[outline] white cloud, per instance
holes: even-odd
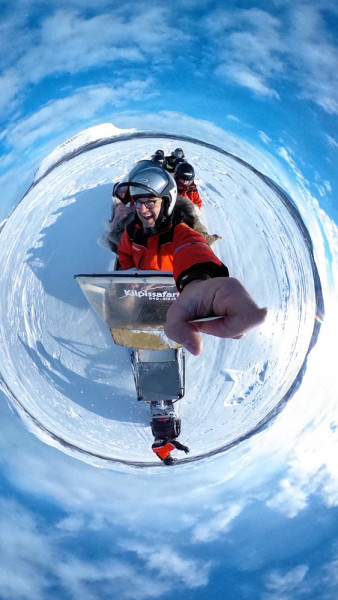
[[[277,153],[287,164],[291,170],[296,184],[289,187],[287,181],[282,181],[281,186],[290,193],[291,197],[296,198],[300,191],[303,199],[298,205],[302,214],[306,222],[309,217],[309,213],[305,210],[309,204],[317,204],[319,201],[308,192],[312,184],[319,193],[321,197],[327,196],[327,194],[332,192],[332,186],[330,180],[322,180],[320,172],[316,172],[312,182],[306,179],[298,165],[292,149],[282,146],[277,149]]]
[[[243,87],[249,88],[252,91],[261,96],[273,97],[278,99],[279,97],[278,93],[267,85],[264,81],[265,78],[261,75],[238,63],[234,63],[220,66],[216,69],[216,74],[222,76],[227,76],[233,81]]]
[[[13,99],[16,95],[20,89],[21,84],[20,77],[14,71],[10,71],[0,76],[0,107],[2,111],[5,111],[10,103],[13,102]]]
[[[243,9],[216,9],[191,27],[195,2],[185,2],[185,16],[178,22],[171,7],[154,3],[146,8],[129,3],[107,10],[107,2],[102,2],[97,14],[90,17],[83,15],[81,3],[73,2],[71,8],[63,2],[56,11],[48,15],[36,16],[37,22],[34,28],[28,25],[29,11],[23,10],[20,16],[6,16],[6,25],[0,29],[2,35],[2,84],[0,88],[0,106],[5,109],[14,98],[19,98],[26,85],[43,81],[45,77],[57,74],[84,74],[89,70],[103,67],[111,71],[113,77],[127,76],[131,65],[136,70],[150,64],[153,72],[159,65],[162,70],[171,63],[170,58],[189,49],[198,56],[197,44],[207,35],[204,64],[209,69],[213,68],[217,76],[249,90],[260,98],[277,99],[285,94],[285,83],[292,84],[294,93],[317,104],[330,113],[338,113],[338,52],[327,25],[332,7],[328,6],[326,12],[319,6],[286,4],[274,13],[257,8]]]
[[[261,139],[265,144],[269,144],[271,142],[271,138],[263,131],[259,131],[258,134]]]
[[[188,588],[192,589],[204,586],[208,583],[208,576],[211,566],[210,562],[204,562],[184,557],[171,547],[167,540],[165,544],[148,546],[145,542],[140,543],[127,540],[123,545],[123,549],[136,553],[140,559],[144,561],[146,566],[150,571],[155,573],[162,579],[180,582]]]
[[[247,10],[229,11],[219,10],[209,16],[206,24],[219,45],[219,63],[216,69],[216,74],[222,78],[229,79],[242,86],[250,89],[258,95],[274,98],[279,98],[279,94],[269,83],[273,76],[282,72],[284,67],[280,56],[282,47],[279,29],[279,21],[267,12],[259,9],[254,8]]]
[[[322,598],[326,600],[334,600],[337,596],[338,572],[338,561],[336,556],[329,562],[311,561],[311,566],[303,563],[288,570],[284,569],[276,569],[269,571],[264,578],[264,590],[261,596],[262,600],[293,600],[296,598]]]
[[[198,517],[194,515],[193,523],[185,520],[191,513],[191,481],[185,485],[186,473],[175,475],[175,483],[182,492],[180,499],[181,510],[177,512],[177,494],[172,494],[173,479],[166,473],[156,481],[157,488],[164,497],[159,506],[158,496],[153,494],[155,479],[144,474],[120,473],[97,469],[64,455],[59,451],[44,445],[27,431],[13,416],[5,413],[2,420],[4,431],[1,441],[3,461],[7,460],[13,486],[17,486],[31,498],[38,492],[42,510],[40,518],[38,505],[34,514],[16,504],[2,502],[0,512],[0,596],[10,600],[37,600],[48,596],[49,586],[54,583],[72,597],[87,600],[110,597],[111,591],[122,600],[158,600],[162,595],[175,592],[177,588],[197,589],[207,585],[212,566],[210,561],[193,557],[187,541],[192,525]],[[52,506],[62,506],[63,516],[58,520],[54,514],[45,530],[44,508],[48,507],[48,498],[52,498]],[[91,553],[88,559],[79,552],[79,543]],[[20,429],[20,445],[14,442]],[[175,513],[175,520],[167,517]],[[31,582],[29,590],[23,586]],[[205,475],[203,483],[209,478]]]
[[[229,114],[228,116],[227,114],[227,119],[231,121],[233,121],[239,123],[240,121],[240,119],[234,115]]]
[[[333,589],[337,590],[338,582],[338,558],[336,558],[333,560],[325,566],[325,583],[328,583]]]
[[[209,542],[216,539],[221,535],[227,532],[238,515],[242,512],[243,506],[240,504],[233,504],[223,509],[219,510],[211,519],[205,519],[196,525],[193,532],[193,540],[201,542]]]
[[[291,169],[300,185],[304,188],[306,188],[308,182],[305,179],[295,160],[292,155],[292,151],[290,149],[283,147],[278,148],[277,152],[289,166]]]
[[[35,600],[44,596],[47,581],[45,573],[52,560],[53,551],[47,536],[41,535],[33,517],[24,509],[14,502],[2,498],[0,516],[0,552],[1,556],[0,577],[0,595],[7,600]]]
[[[3,70],[1,82],[0,100],[2,107],[13,100],[26,85],[40,82],[45,78],[59,73],[82,74],[95,67],[100,68],[112,66],[114,79],[124,74],[127,82],[130,63],[136,68],[150,59],[153,65],[167,63],[169,52],[176,52],[179,44],[189,39],[189,35],[183,33],[174,24],[170,24],[172,14],[169,7],[161,6],[149,6],[144,10],[133,5],[132,11],[126,6],[107,11],[90,18],[82,15],[79,9],[62,8],[48,16],[42,16],[35,27],[30,27],[23,17],[19,20],[10,18],[6,21],[7,38],[16,42],[12,52],[7,52],[5,41],[2,38]]]
[[[281,481],[278,489],[267,502],[267,506],[289,517],[293,518],[308,505],[309,499],[314,494],[321,496],[325,506],[334,507],[338,506],[338,467],[335,459],[338,447],[338,438],[332,423],[328,408],[328,416],[323,418],[316,428],[308,430],[303,433],[290,458],[287,475]]]
[[[44,452],[35,457],[33,448],[41,444],[33,438],[32,447],[12,448],[26,458],[21,472],[27,475],[26,486],[39,489],[39,503],[34,513],[15,502],[2,499],[0,510],[0,597],[9,600],[38,600],[49,596],[50,589],[56,585],[62,592],[62,596],[94,600],[98,598],[110,598],[112,588],[115,595],[123,600],[158,600],[162,595],[175,592],[177,588],[197,589],[208,584],[211,562],[192,558],[189,548],[183,552],[182,527],[178,524],[178,532],[172,532],[171,521],[165,519],[160,527],[154,527],[154,505],[149,505],[149,488],[140,480],[134,481],[133,477],[100,471],[66,457],[50,448],[43,447]],[[58,523],[53,515],[46,517],[44,509],[48,509],[47,492],[53,499],[53,508],[58,498],[63,505],[64,516]],[[80,546],[90,554],[90,559],[79,550]],[[162,510],[165,516],[171,513],[167,506]],[[147,504],[148,523],[143,509]],[[67,509],[72,503],[74,511],[67,513]],[[139,502],[135,503],[136,487]],[[158,542],[165,535],[166,543]],[[169,495],[164,489],[164,496],[169,499]],[[139,543],[140,533],[143,541]],[[173,505],[177,499],[172,498]]]
[[[82,123],[93,122],[96,114],[110,106],[115,108],[122,105],[132,93],[134,100],[154,96],[150,79],[143,80],[132,80],[124,83],[118,84],[114,88],[107,86],[91,86],[80,89],[74,95],[59,99],[49,103],[29,117],[21,120],[11,129],[7,130],[6,142],[17,148],[31,146],[40,139],[65,130],[76,123],[79,128]]]
[[[114,596],[127,600],[145,600],[154,598],[156,600],[171,589],[170,581],[164,582],[146,573],[138,566],[123,559],[110,558],[109,556],[99,560],[83,560],[73,557],[68,557],[56,566],[56,572],[64,590],[74,598],[81,598],[85,600],[95,600],[99,597],[104,598],[110,597],[114,589]]]
[[[321,183],[315,184],[316,189],[317,189],[319,194],[322,198],[326,196],[327,194],[332,192],[332,187],[330,181],[326,180],[325,180]]]
[[[295,163],[292,157],[290,152],[287,148],[283,147],[280,147],[278,151],[278,154],[293,168],[295,167]]]
[[[338,148],[338,141],[336,139],[329,135],[327,135],[327,138],[330,145],[335,148]]]
[[[27,80],[35,82],[42,80],[45,76],[60,72],[78,73],[94,66],[103,66],[115,61],[131,60],[135,62],[144,60],[144,56],[135,40],[133,45],[131,44],[133,23],[129,23],[111,14],[103,14],[87,19],[81,17],[78,13],[67,10],[60,10],[44,20],[41,24],[37,43],[31,46],[21,58],[17,65],[19,71],[26,74]]]
[[[46,528],[46,521],[38,522],[39,518],[17,503],[2,499],[0,513],[0,551],[1,555],[0,576],[0,597],[9,600],[37,600],[52,596],[54,586],[61,590],[60,597],[72,597],[87,600],[97,600],[97,598],[110,598],[112,588],[116,597],[126,600],[158,600],[163,594],[174,590],[178,581],[188,587],[197,587],[201,580],[200,572],[191,560],[176,561],[169,553],[170,569],[166,570],[166,562],[163,556],[162,567],[157,569],[156,577],[153,569],[147,571],[144,567],[129,561],[129,556],[116,557],[114,546],[114,536],[102,539],[105,550],[101,549],[97,555],[91,555],[90,559],[82,558],[77,545],[69,544],[70,534],[80,535],[83,542],[86,533],[86,547],[90,549],[94,534],[88,535],[85,524],[81,528],[81,519],[77,520],[78,529],[66,527],[58,532],[54,530],[53,518]],[[147,563],[156,562],[156,555],[151,559],[151,550],[148,550]],[[195,575],[197,584],[194,586],[192,579]]]
[[[331,37],[325,19],[325,12],[317,6],[309,4],[299,6],[295,4],[290,15],[291,27],[289,39],[289,55],[294,62],[301,97],[311,100],[319,105],[329,113],[338,113],[338,50],[336,44]],[[329,12],[326,17],[329,23]]]
[[[269,573],[265,584],[268,593],[263,595],[264,600],[290,600],[296,597],[298,593],[302,590],[305,579],[309,569],[306,565],[301,565],[294,568],[289,571],[283,572],[276,570]]]
[[[294,3],[285,5],[278,12],[278,17],[260,9],[217,10],[209,15],[206,21],[208,30],[216,41],[218,64],[215,71],[218,76],[229,79],[240,85],[252,90],[255,94],[263,97],[278,98],[282,95],[280,89],[286,82],[293,86],[294,93],[319,105],[326,111],[334,114],[338,114],[338,50],[335,41],[330,35],[329,25],[330,11],[335,11],[334,7],[328,5],[324,7]]]
[[[302,488],[302,486],[298,486],[286,479],[284,479],[279,484],[279,490],[271,499],[267,501],[267,506],[280,512],[286,515],[290,518],[294,517],[307,506],[308,496],[308,490]]]

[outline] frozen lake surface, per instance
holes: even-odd
[[[162,134],[143,135],[128,131],[122,136],[100,138],[98,128],[96,136],[88,140],[85,132],[59,148],[42,163],[33,185],[7,221],[0,236],[2,321],[0,336],[0,362],[4,388],[12,404],[32,431],[47,442],[94,464],[158,465],[150,450],[152,440],[148,405],[137,402],[128,349],[114,345],[109,331],[91,310],[73,277],[77,273],[105,273],[113,270],[115,257],[101,242],[111,211],[113,182],[123,179],[136,161],[150,156],[159,147],[167,153],[177,146],[183,147],[196,172],[196,182],[203,200],[202,219],[209,231],[223,236],[212,248],[233,275],[242,282],[259,305],[269,307],[268,317],[264,325],[251,331],[241,341],[204,337],[204,351],[198,358],[186,353],[186,394],[177,405],[182,424],[181,440],[190,446],[189,461],[223,451],[255,431],[277,413],[300,380],[309,349],[317,334],[316,315],[322,301],[320,284],[307,231],[294,204],[274,184],[243,161],[213,146],[184,138],[172,139]]]

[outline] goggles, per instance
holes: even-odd
[[[178,187],[182,186],[186,187],[192,184],[194,180],[194,178],[187,179],[179,178],[175,180],[177,181],[176,182]]]
[[[160,197],[158,193],[154,190],[146,185],[134,182],[119,182],[114,185],[112,196],[120,200],[125,205],[129,203],[136,205],[135,200],[139,198],[149,197],[149,199],[153,197]]]

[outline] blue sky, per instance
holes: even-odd
[[[288,173],[291,190],[304,195],[304,215],[311,196],[337,224],[338,92],[338,8],[335,0],[250,2],[231,2],[186,0],[133,2],[71,0],[54,2],[19,0],[15,4],[1,1],[0,46],[0,181],[1,185],[0,222],[5,219],[27,190],[42,159],[58,145],[87,127],[110,121],[120,128],[157,129],[168,132],[183,131],[201,139],[216,137],[221,146],[222,131],[251,146],[247,153],[268,176],[267,165],[275,165],[274,175]],[[0,395],[2,428],[0,436],[1,503],[0,514],[0,600],[37,600],[46,598],[147,600],[151,598],[214,599],[239,599],[261,600],[336,599],[338,584],[338,547],[337,524],[338,488],[335,402],[328,384],[308,390],[308,398],[327,394],[330,413],[318,415],[310,400],[298,409],[309,412],[308,422],[321,428],[294,433],[286,412],[281,425],[268,435],[260,449],[251,441],[257,461],[252,465],[239,448],[226,459],[187,470],[154,476],[97,469],[44,444],[25,428]],[[325,373],[328,361],[324,357],[311,367]]]
[[[17,161],[38,159],[38,148],[45,144],[48,149],[87,125],[112,120],[129,113],[134,116],[167,110],[210,121],[257,143],[263,141],[275,153],[280,145],[287,147],[290,156],[301,165],[304,174],[329,207],[337,187],[333,166],[337,158],[338,62],[336,42],[337,9],[334,2],[272,2],[270,11],[262,4],[205,2],[201,4],[190,1],[170,4],[125,2],[121,6],[115,2],[103,2],[87,9],[84,2],[33,3],[19,2],[14,12],[8,4],[2,24],[1,62],[2,66],[0,104],[2,117],[2,168],[6,170]]]

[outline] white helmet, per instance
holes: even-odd
[[[113,194],[125,204],[129,203],[133,197],[150,195],[164,199],[164,216],[170,216],[175,206],[177,195],[177,185],[172,175],[159,165],[149,160],[141,160],[133,167],[128,176],[128,180],[124,182],[118,182],[114,187]]]

